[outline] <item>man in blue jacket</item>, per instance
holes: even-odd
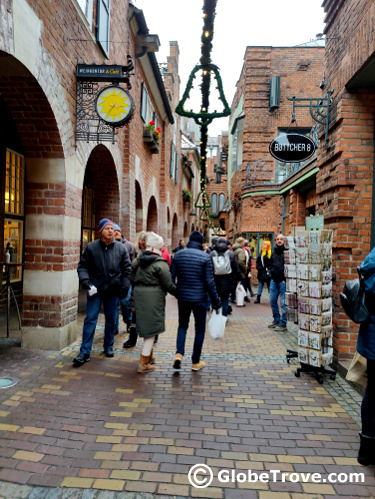
[[[204,239],[202,234],[198,231],[193,231],[190,236],[188,245],[186,250],[177,252],[173,258],[171,268],[172,278],[175,283],[177,278],[179,321],[177,336],[177,349],[173,367],[180,370],[182,361],[185,351],[185,344],[187,331],[191,312],[193,312],[195,323],[195,337],[192,358],[192,370],[197,371],[205,367],[205,363],[200,360],[201,353],[205,336],[208,292],[215,311],[221,307],[221,302],[217,292],[214,279],[213,266],[211,257],[203,251],[203,245]]]
[[[87,314],[84,322],[81,347],[79,355],[73,359],[73,367],[79,367],[89,361],[98,317],[102,303],[105,316],[104,347],[104,352],[107,357],[114,357],[113,347],[116,322],[116,308],[118,304],[118,299],[126,297],[130,286],[129,278],[131,265],[128,253],[124,245],[114,240],[114,224],[110,219],[104,218],[99,223],[100,238],[88,244],[78,264],[78,276],[83,288],[88,290],[87,299]]]

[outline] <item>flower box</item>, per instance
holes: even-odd
[[[143,134],[143,139],[145,143],[146,143],[152,154],[159,153],[159,146],[158,142],[155,137],[153,131],[150,129],[144,129]]]

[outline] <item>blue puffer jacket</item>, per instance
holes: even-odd
[[[375,248],[373,248],[360,267],[361,272],[365,276],[366,304],[371,315],[370,320],[360,325],[360,327],[357,342],[357,350],[365,359],[375,360]]]
[[[182,301],[187,301],[195,303],[202,303],[207,302],[207,291],[209,294],[213,305],[217,304],[219,300],[214,280],[213,267],[211,257],[204,252],[201,244],[194,241],[190,241],[187,246],[186,250],[177,252],[172,260],[171,271],[173,282],[177,279],[178,299]]]

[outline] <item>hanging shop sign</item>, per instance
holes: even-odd
[[[291,163],[301,162],[306,160],[314,154],[316,150],[316,144],[310,137],[299,134],[294,133],[290,134],[284,134],[277,137],[270,143],[269,150],[271,155],[276,159],[280,161]]]

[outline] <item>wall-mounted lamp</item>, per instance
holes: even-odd
[[[193,217],[197,216],[197,214],[194,208],[195,207],[193,207],[190,213],[190,216]]]

